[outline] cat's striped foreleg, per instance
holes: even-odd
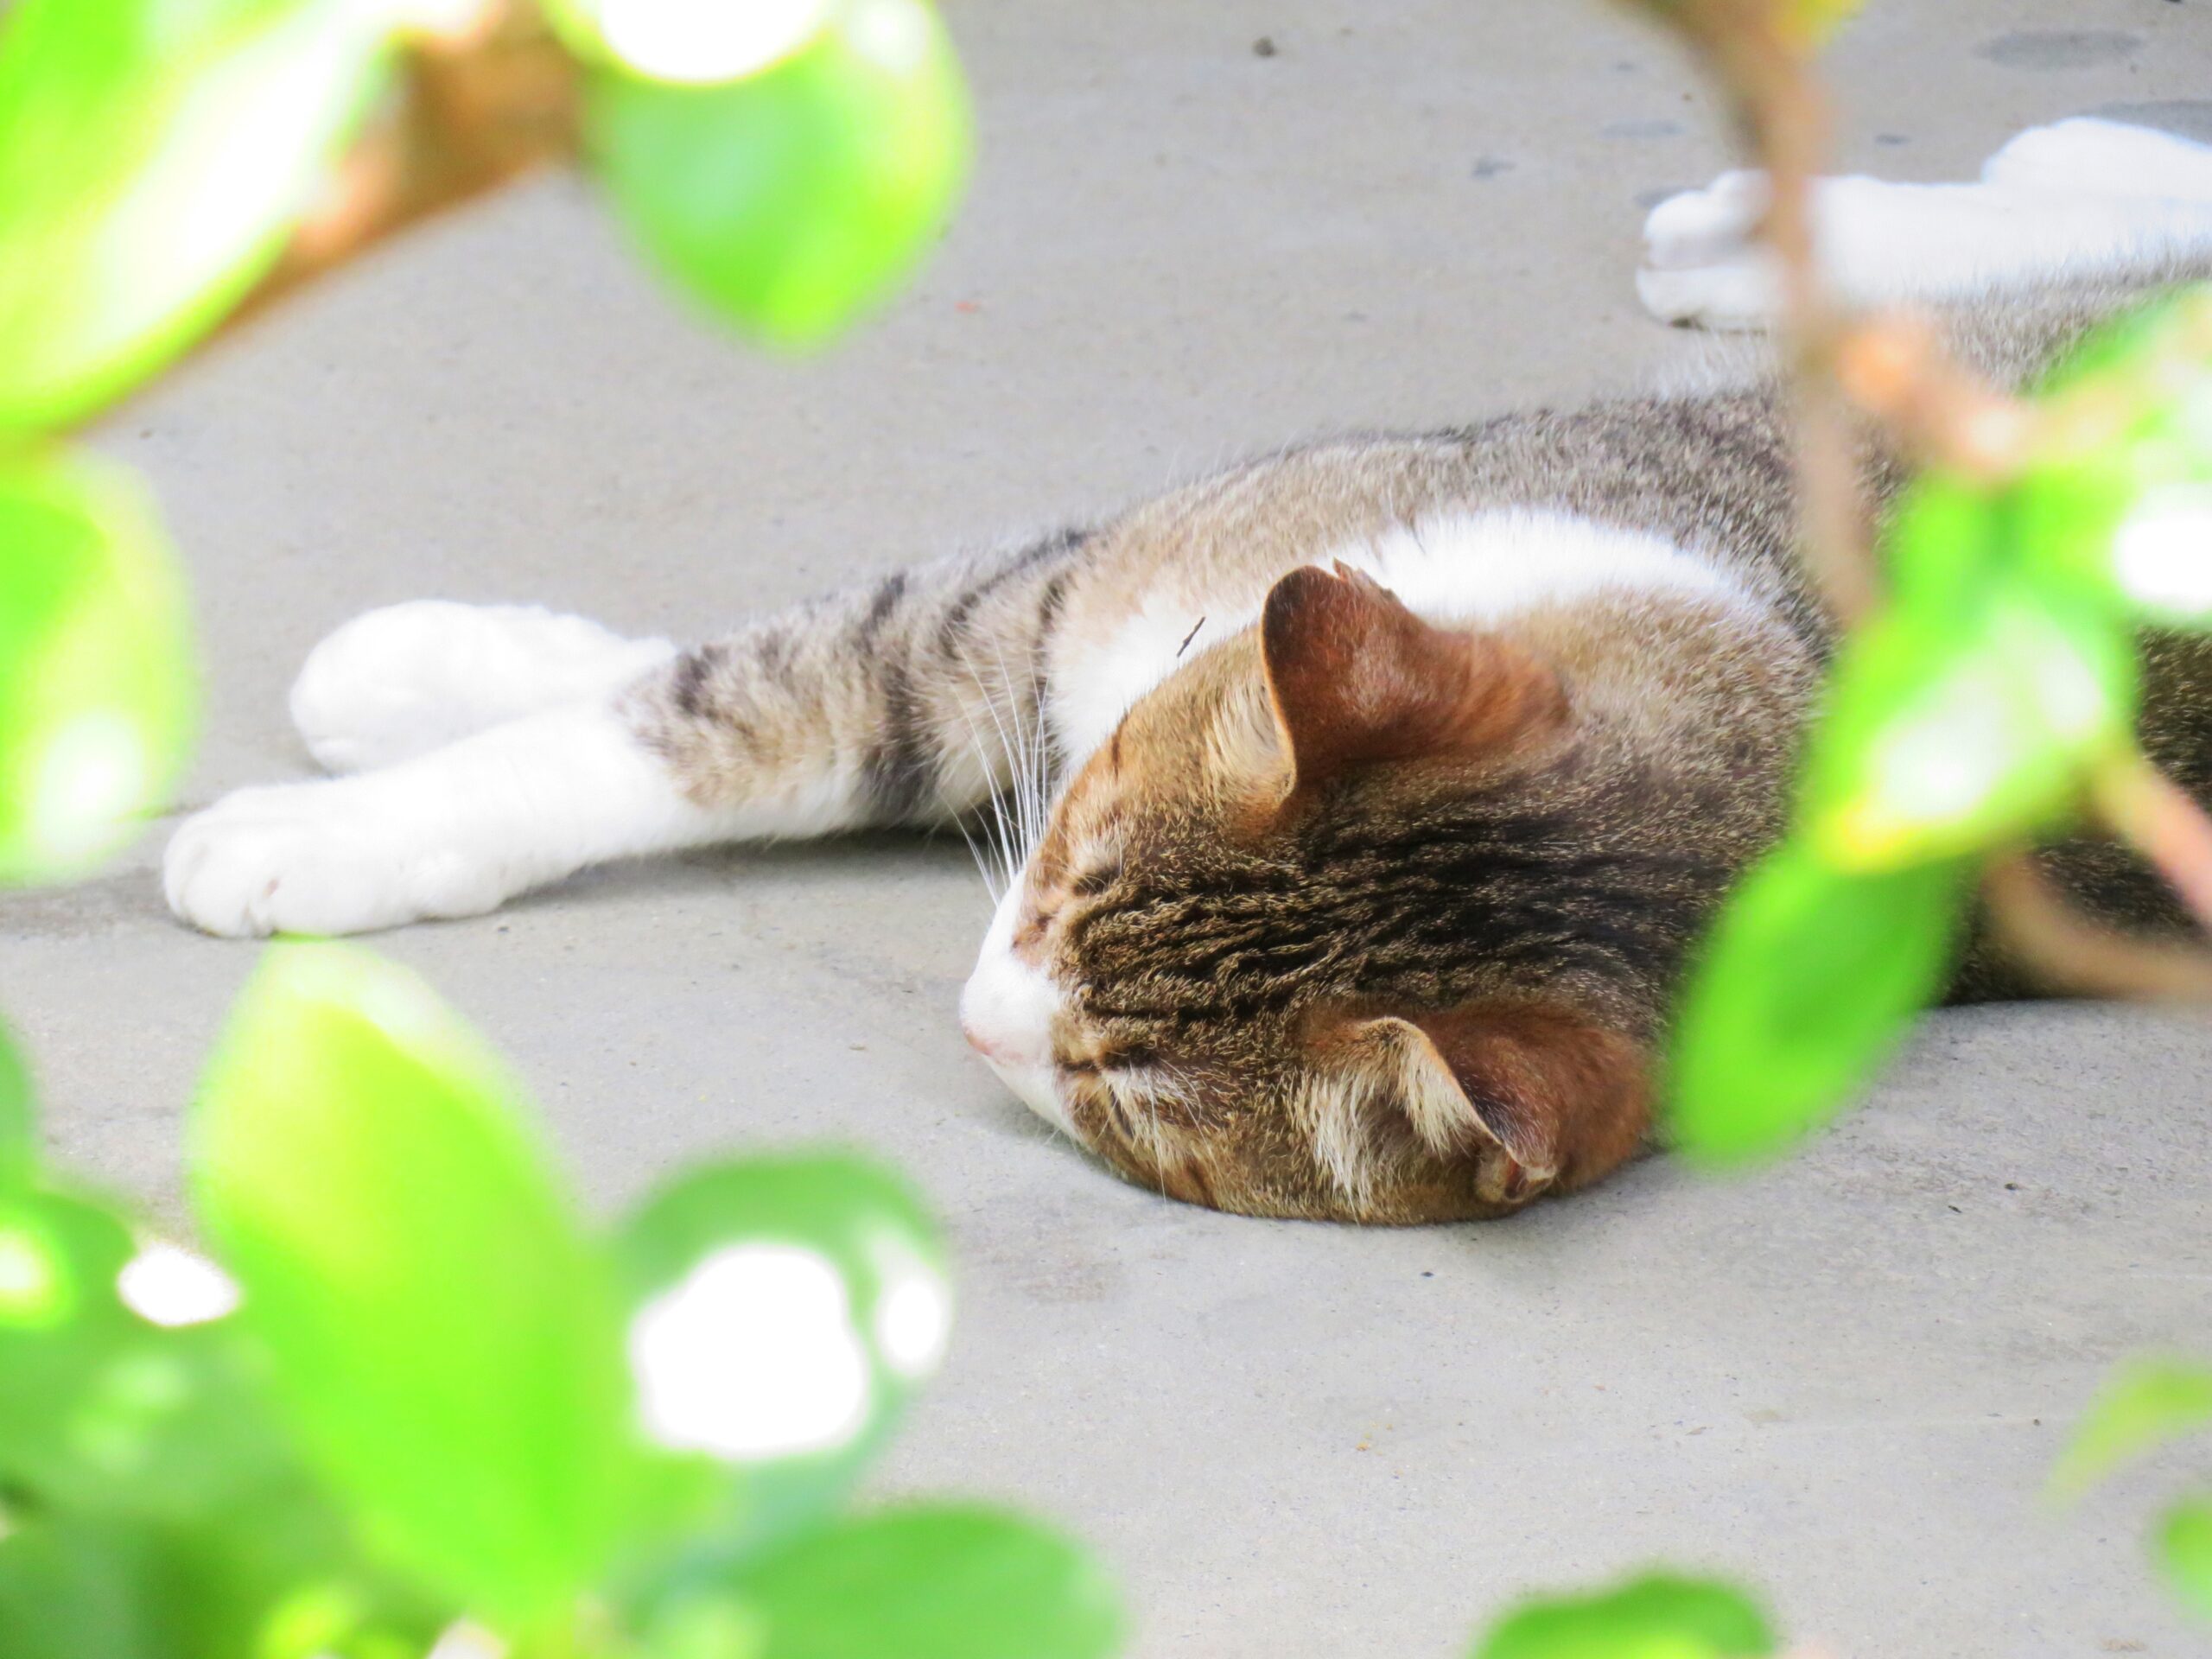
[[[193,925],[220,934],[346,933],[486,912],[515,894],[611,860],[721,842],[815,835],[870,825],[925,824],[954,819],[1031,774],[1020,734],[1038,732],[1045,638],[1084,537],[1064,535],[1009,555],[925,568],[765,620],[716,644],[683,652],[612,639],[593,671],[614,673],[625,652],[647,658],[620,689],[571,696],[576,683],[550,672],[539,683],[555,704],[353,777],[238,791],[185,822],[167,849],[163,881],[171,908]],[[446,696],[447,715],[496,702],[487,690],[480,702]]]

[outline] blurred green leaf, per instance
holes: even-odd
[[[177,1283],[178,1266],[196,1260],[172,1247],[135,1245],[124,1218],[92,1198],[45,1188],[23,1187],[0,1195],[0,1486],[29,1493],[38,1503],[109,1517],[201,1519],[245,1491],[264,1487],[290,1472],[289,1453],[272,1421],[254,1357],[238,1344],[235,1328],[189,1300],[194,1287]],[[198,1267],[224,1284],[208,1263]]]
[[[1852,636],[1840,656],[1805,770],[1804,831],[1828,863],[1840,870],[1885,871],[1993,849],[2060,823],[2077,795],[2084,765],[2130,744],[2140,675],[2132,632],[2093,586],[2047,569],[2034,576],[1988,568],[1977,550],[2018,544],[2011,500],[1986,501],[1970,515],[1954,492],[1934,490],[1904,510],[1895,538],[1900,579],[1896,607]]]
[[[189,630],[179,577],[149,502],[127,474],[83,459],[22,458],[0,462],[0,886],[75,878],[115,850],[164,799],[188,748],[194,702]]]
[[[1965,899],[1960,870],[1949,863],[1861,874],[1834,871],[1802,844],[1787,843],[1754,869],[1732,894],[1706,942],[1678,1016],[1671,1078],[1670,1135],[1681,1150],[1707,1163],[1726,1164],[1774,1154],[1830,1116],[1901,1039],[1916,1014],[1942,991]]]
[[[676,84],[708,85],[756,74],[804,49],[830,25],[842,0],[753,0],[742,6],[702,7],[693,0],[543,0],[546,13],[572,53],[588,62],[618,66],[641,78]]]
[[[28,1181],[38,1164],[37,1135],[30,1074],[4,1023],[0,1023],[0,1192]]]
[[[691,1595],[661,1610],[652,1619],[638,1645],[641,1659],[763,1659],[765,1637],[761,1620],[734,1592],[709,1592]]]
[[[2158,1554],[2166,1576],[2177,1596],[2195,1616],[2212,1621],[2212,1501],[2197,1499],[2183,1502],[2167,1511],[2158,1540]]]
[[[13,1523],[0,1538],[0,1659],[181,1659],[181,1650],[163,1630],[145,1592],[151,1576],[147,1542],[139,1529],[72,1517],[44,1517]]]
[[[265,1491],[296,1476],[289,1448],[271,1419],[257,1353],[241,1344],[236,1326],[190,1300],[195,1287],[176,1283],[175,1266],[194,1259],[168,1246],[137,1246],[121,1217],[86,1196],[22,1188],[0,1197],[0,1486],[29,1493],[39,1503],[105,1517],[202,1521],[246,1491]]]
[[[2108,541],[2114,579],[2142,617],[2154,624],[2201,629],[2212,626],[2212,480],[2152,485],[2141,493],[2115,525]]]
[[[369,1580],[327,1575],[334,1517],[272,1494],[257,1496],[252,1506],[190,1525],[160,1525],[136,1520],[61,1512],[26,1516],[0,1541],[0,1659],[420,1659],[442,1620]]]
[[[2168,626],[2212,626],[2212,285],[2139,308],[2099,328],[2045,380],[2043,391],[2096,411],[2096,441],[2037,463],[2019,486],[2024,496],[2053,498],[2067,505],[2070,539],[2048,538],[2035,555],[2092,568],[2146,620]]]
[[[760,1622],[762,1659],[1100,1659],[1119,1648],[1122,1622],[1113,1589],[1085,1553],[1073,1543],[1027,1521],[976,1506],[931,1505],[880,1511],[793,1543],[747,1571],[737,1586],[747,1611]]]
[[[247,1299],[240,1317],[268,1344],[278,1389],[310,1450],[381,1544],[423,1578],[502,1616],[535,1614],[584,1584],[603,1562],[630,1478],[627,1390],[605,1271],[517,1114],[518,1090],[467,1031],[416,979],[363,951],[332,944],[275,945],[241,1000],[209,1072],[197,1118],[195,1175],[201,1206]]]
[[[270,264],[316,177],[364,105],[380,46],[369,7],[333,0],[20,0],[0,35],[0,430],[46,429],[79,419],[153,373],[219,320]]]
[[[2090,1406],[2052,1475],[2052,1490],[2062,1496],[2076,1496],[2122,1464],[2171,1440],[2212,1424],[2212,1366],[2175,1359],[2135,1359],[2115,1372]]]
[[[1630,1581],[1616,1589],[1588,1595],[1533,1600],[1510,1614],[1474,1649],[1474,1659],[1756,1659],[1772,1652],[1777,1643],[1762,1611],[1741,1592],[1722,1583],[1656,1574]]]
[[[679,1461],[665,1471],[664,1495],[683,1507],[671,1511],[704,1527],[692,1547],[699,1561],[721,1561],[815,1520],[839,1498],[888,1437],[914,1389],[937,1368],[950,1326],[950,1288],[935,1226],[905,1181],[878,1164],[831,1153],[754,1157],[690,1171],[647,1200],[619,1229],[614,1257],[631,1311],[627,1346],[645,1427],[654,1443]]]
[[[753,77],[707,86],[676,86],[612,70],[595,77],[588,118],[595,168],[641,244],[673,278],[747,332],[775,344],[800,347],[825,340],[900,284],[940,233],[965,180],[970,130],[963,81],[939,19],[925,0],[837,0],[823,30],[802,49]]]
[[[133,1249],[122,1221],[92,1203],[48,1192],[21,1189],[0,1193],[0,1485],[42,1493],[80,1485],[68,1428],[75,1402],[86,1394],[106,1362],[137,1335],[137,1327],[114,1294],[114,1280]]]

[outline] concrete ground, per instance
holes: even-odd
[[[595,1202],[614,1205],[695,1153],[832,1136],[880,1148],[927,1186],[957,1240],[965,1296],[950,1366],[883,1472],[883,1489],[988,1492],[1050,1513],[1097,1545],[1127,1587],[1142,1656],[1443,1656],[1524,1587],[1592,1581],[1655,1560],[1723,1568],[1765,1588],[1786,1627],[1838,1656],[2179,1654],[2195,1649],[2145,1570],[2139,1537],[2164,1483],[2148,1474],[2064,1515],[2038,1499],[2066,1426],[2112,1362],[2144,1346],[2212,1345],[2212,1031],[2133,1011],[2031,1007],[1940,1018],[1866,1108],[1793,1164],[1730,1185],[1655,1160],[1592,1194],[1499,1224],[1390,1233],[1229,1219],[1119,1185],[1005,1098],[959,1041],[951,1013],[987,909],[962,847],[887,839],[706,856],[594,876],[492,918],[386,938],[513,1057]],[[222,351],[113,424],[106,445],[154,476],[195,570],[208,668],[208,725],[188,801],[303,769],[282,710],[288,676],[321,632],[364,607],[420,595],[547,601],[632,629],[687,634],[918,555],[1096,510],[1247,451],[1331,428],[1441,423],[1627,383],[1682,346],[1635,311],[1628,278],[1643,206],[1729,161],[1712,99],[1660,42],[1596,4],[958,0],[952,11],[981,104],[981,175],[944,251],[888,317],[820,362],[766,362],[685,319],[630,261],[584,188],[550,182],[400,248]],[[160,906],[152,840],[103,880],[0,906],[0,999],[36,1052],[60,1153],[175,1214],[181,1115],[202,1053],[255,952],[184,932]],[[2212,25],[2203,0],[1879,0],[1836,51],[1852,165],[1917,179],[1962,175],[2023,124],[2108,105],[2212,137]]]

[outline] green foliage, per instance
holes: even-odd
[[[2212,516],[2212,290],[2187,296],[2101,334],[2044,389],[2056,435],[2018,477],[1994,486],[1939,472],[1921,479],[1897,511],[1884,540],[1893,582],[1885,607],[1843,642],[1804,763],[1795,821],[1780,849],[1742,884],[1714,925],[1682,1000],[1671,1065],[1671,1130],[1684,1151],[1717,1163],[1772,1154],[1840,1109],[1942,988],[1972,878],[1986,861],[2069,828],[2096,773],[2132,759],[2141,673],[2136,633],[2144,620],[2212,615],[2212,563],[2202,556]]]
[[[2139,1358],[2116,1371],[2093,1402],[2052,1475],[2051,1488],[2058,1496],[2073,1498],[2121,1465],[2177,1438],[2212,1427],[2212,1365],[2171,1358]],[[2183,1500],[2169,1510],[2152,1541],[2154,1556],[2178,1600],[2194,1614],[2212,1621],[2212,1500],[2201,1496]]]
[[[31,1080],[29,1073],[4,1024],[0,1024],[0,1192],[27,1180],[35,1155],[35,1133],[31,1104]]]
[[[629,1349],[643,1389],[644,1419],[658,1443],[678,1461],[662,1471],[661,1501],[687,1503],[702,1519],[690,1545],[693,1567],[740,1556],[823,1518],[887,1441],[918,1384],[936,1369],[950,1322],[951,1295],[936,1230],[906,1184],[887,1170],[848,1155],[778,1154],[700,1166],[676,1179],[621,1224],[613,1241],[615,1264],[629,1312]],[[732,1342],[730,1332],[756,1332],[757,1348]]]
[[[588,118],[594,167],[642,245],[670,276],[749,334],[781,346],[808,346],[829,338],[901,283],[938,235],[965,180],[970,129],[963,84],[940,22],[924,0],[837,0],[822,29],[801,48],[758,73],[716,85],[680,86],[611,67],[595,75]]]
[[[1775,1651],[1776,1641],[1762,1611],[1741,1592],[1719,1582],[1656,1574],[1631,1580],[1611,1590],[1585,1595],[1535,1599],[1510,1613],[1473,1649],[1473,1659],[1758,1659]]]
[[[432,1584],[501,1614],[537,1615],[576,1592],[604,1563],[628,1473],[623,1422],[629,1396],[606,1272],[518,1120],[516,1090],[469,1035],[415,980],[374,957],[335,945],[281,944],[270,950],[211,1067],[200,1109],[195,1166],[198,1197],[226,1260],[246,1292],[248,1320],[272,1357],[276,1382],[317,1461],[385,1546]]]
[[[184,759],[193,711],[189,637],[180,583],[149,505],[128,475],[92,461],[40,455],[0,461],[0,886],[71,878],[111,854],[163,799]]]
[[[186,1253],[137,1238],[112,1205],[25,1161],[0,1195],[0,1656],[79,1659],[236,1659],[242,1654],[307,1659],[312,1652],[374,1659],[420,1651],[432,1630],[421,1605],[366,1564],[342,1515],[296,1458],[268,1398],[265,1357],[226,1311],[223,1275]],[[355,1637],[411,1643],[378,1655],[353,1645]],[[301,1630],[304,1646],[284,1646],[280,1626]]]
[[[349,130],[372,84],[379,45],[365,6],[326,0],[21,0],[0,35],[0,433],[53,428],[79,419],[155,372],[221,319],[274,260],[314,178]]]
[[[524,1122],[520,1092],[475,1038],[414,978],[352,947],[289,943],[271,948],[212,1061],[194,1122],[194,1186],[223,1267],[140,1236],[111,1204],[63,1185],[32,1157],[27,1111],[0,1198],[0,1659],[417,1659],[456,1618],[480,1620],[525,1659],[829,1659],[882,1652],[1086,1659],[1112,1648],[1117,1617],[1094,1567],[1058,1536],[1010,1517],[954,1506],[841,1521],[832,1509],[941,1353],[950,1301],[937,1232],[906,1186],[874,1165],[828,1154],[722,1162],[676,1179],[602,1240],[585,1229]]]
[[[1026,1521],[979,1507],[944,1505],[902,1509],[867,1516],[794,1543],[759,1563],[740,1580],[744,1603],[758,1622],[760,1659],[870,1659],[893,1653],[900,1659],[1102,1659],[1119,1648],[1121,1619],[1111,1589],[1080,1548]]]
[[[1718,1165],[1772,1154],[1828,1119],[1862,1077],[1895,1046],[1912,1017],[1939,989],[1950,960],[1965,895],[1955,867],[1943,863],[1878,871],[1838,871],[1800,842],[1777,850],[1744,881],[1707,943],[1707,965],[1694,977],[1681,1012],[1673,1085],[1673,1135],[1684,1154]]]
[[[2190,1611],[2202,1619],[2212,1621],[2212,1500],[2195,1499],[2178,1503],[2167,1512],[2157,1539],[2157,1554],[2176,1596]]]
[[[2180,1436],[2212,1425],[2212,1366],[2174,1359],[2150,1358],[2135,1360],[2115,1373],[2091,1406],[2052,1475],[2053,1490],[2063,1496],[2076,1495],[2126,1462]]]

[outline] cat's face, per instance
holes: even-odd
[[[1001,905],[961,1009],[969,1039],[1020,1096],[1132,1179],[1183,1199],[1253,1214],[1401,1222],[1491,1215],[1603,1174],[1635,1150],[1646,1125],[1649,982],[1670,969],[1681,931],[1643,890],[1580,773],[1577,724],[1557,675],[1501,638],[1430,626],[1363,576],[1304,569],[1276,585],[1258,628],[1213,648],[1141,701],[1065,789],[1022,877]]]

